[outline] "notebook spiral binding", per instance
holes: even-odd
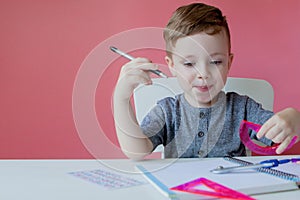
[[[296,182],[300,182],[300,177],[296,175],[288,173],[273,169],[269,168],[258,168],[254,170],[261,172],[269,174],[283,179]],[[239,164],[243,166],[245,166],[253,164],[253,163],[246,161],[235,158],[229,156],[225,156],[224,158],[225,160]]]

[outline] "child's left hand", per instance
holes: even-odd
[[[264,136],[269,139],[276,143],[281,143],[277,149],[276,152],[277,154],[281,154],[286,148],[290,143],[292,139],[294,136],[298,136],[298,140],[296,141],[299,141],[300,135],[300,112],[293,108],[287,108],[277,113],[272,117],[264,124],[263,125],[257,134],[258,139]]]

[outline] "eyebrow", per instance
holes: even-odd
[[[224,53],[218,52],[214,53],[209,55],[210,57],[218,55],[226,56],[229,55]]]
[[[187,56],[175,55],[178,56],[180,59],[185,60],[197,58],[197,56],[193,55],[185,55]],[[227,54],[219,52],[217,52],[207,55],[210,57],[218,56],[219,55],[223,56],[227,56]]]
[[[193,55],[190,55],[186,56],[180,56],[180,58],[185,59],[191,59],[196,58],[198,57]]]

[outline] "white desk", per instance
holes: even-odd
[[[137,164],[142,164],[145,162],[170,162],[170,159],[160,160],[148,160],[137,162],[123,159],[125,160],[0,160],[0,200],[15,200],[19,199],[26,200],[34,200],[38,199],[47,200],[58,200],[62,199],[67,200],[83,200],[87,199],[91,200],[95,199],[99,200],[108,199],[112,200],[117,199],[162,200],[167,198],[162,195],[150,184],[146,184],[134,187],[124,189],[108,190],[103,190],[99,185],[85,181],[68,174],[68,172],[87,170],[93,170],[99,168],[103,168],[104,165],[121,169],[131,172],[133,178],[142,179],[141,175],[136,174],[134,166]],[[294,190],[292,191],[259,195],[252,196],[257,199],[273,200],[280,199],[299,199],[300,195],[300,190]],[[250,157],[254,163],[257,157]],[[184,162],[186,159],[180,159],[180,162]]]

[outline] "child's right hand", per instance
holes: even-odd
[[[145,58],[135,58],[135,59],[127,63],[122,67],[118,80],[115,90],[115,95],[117,94],[118,98],[121,98],[125,100],[129,100],[132,94],[134,89],[140,84],[143,84],[148,85],[152,84],[152,81],[150,77],[150,71],[148,70],[155,70],[159,69],[157,64],[153,64],[149,59]]]
[[[131,61],[127,63],[122,67],[114,92],[113,100],[115,125],[118,139],[122,150],[129,158],[136,159],[141,159],[152,152],[153,147],[152,143],[142,131],[136,119],[135,112],[130,103],[130,99],[134,89],[140,84],[152,84],[150,76],[150,70],[154,70],[158,69],[158,66],[154,64],[149,60],[145,58],[136,58]]]

